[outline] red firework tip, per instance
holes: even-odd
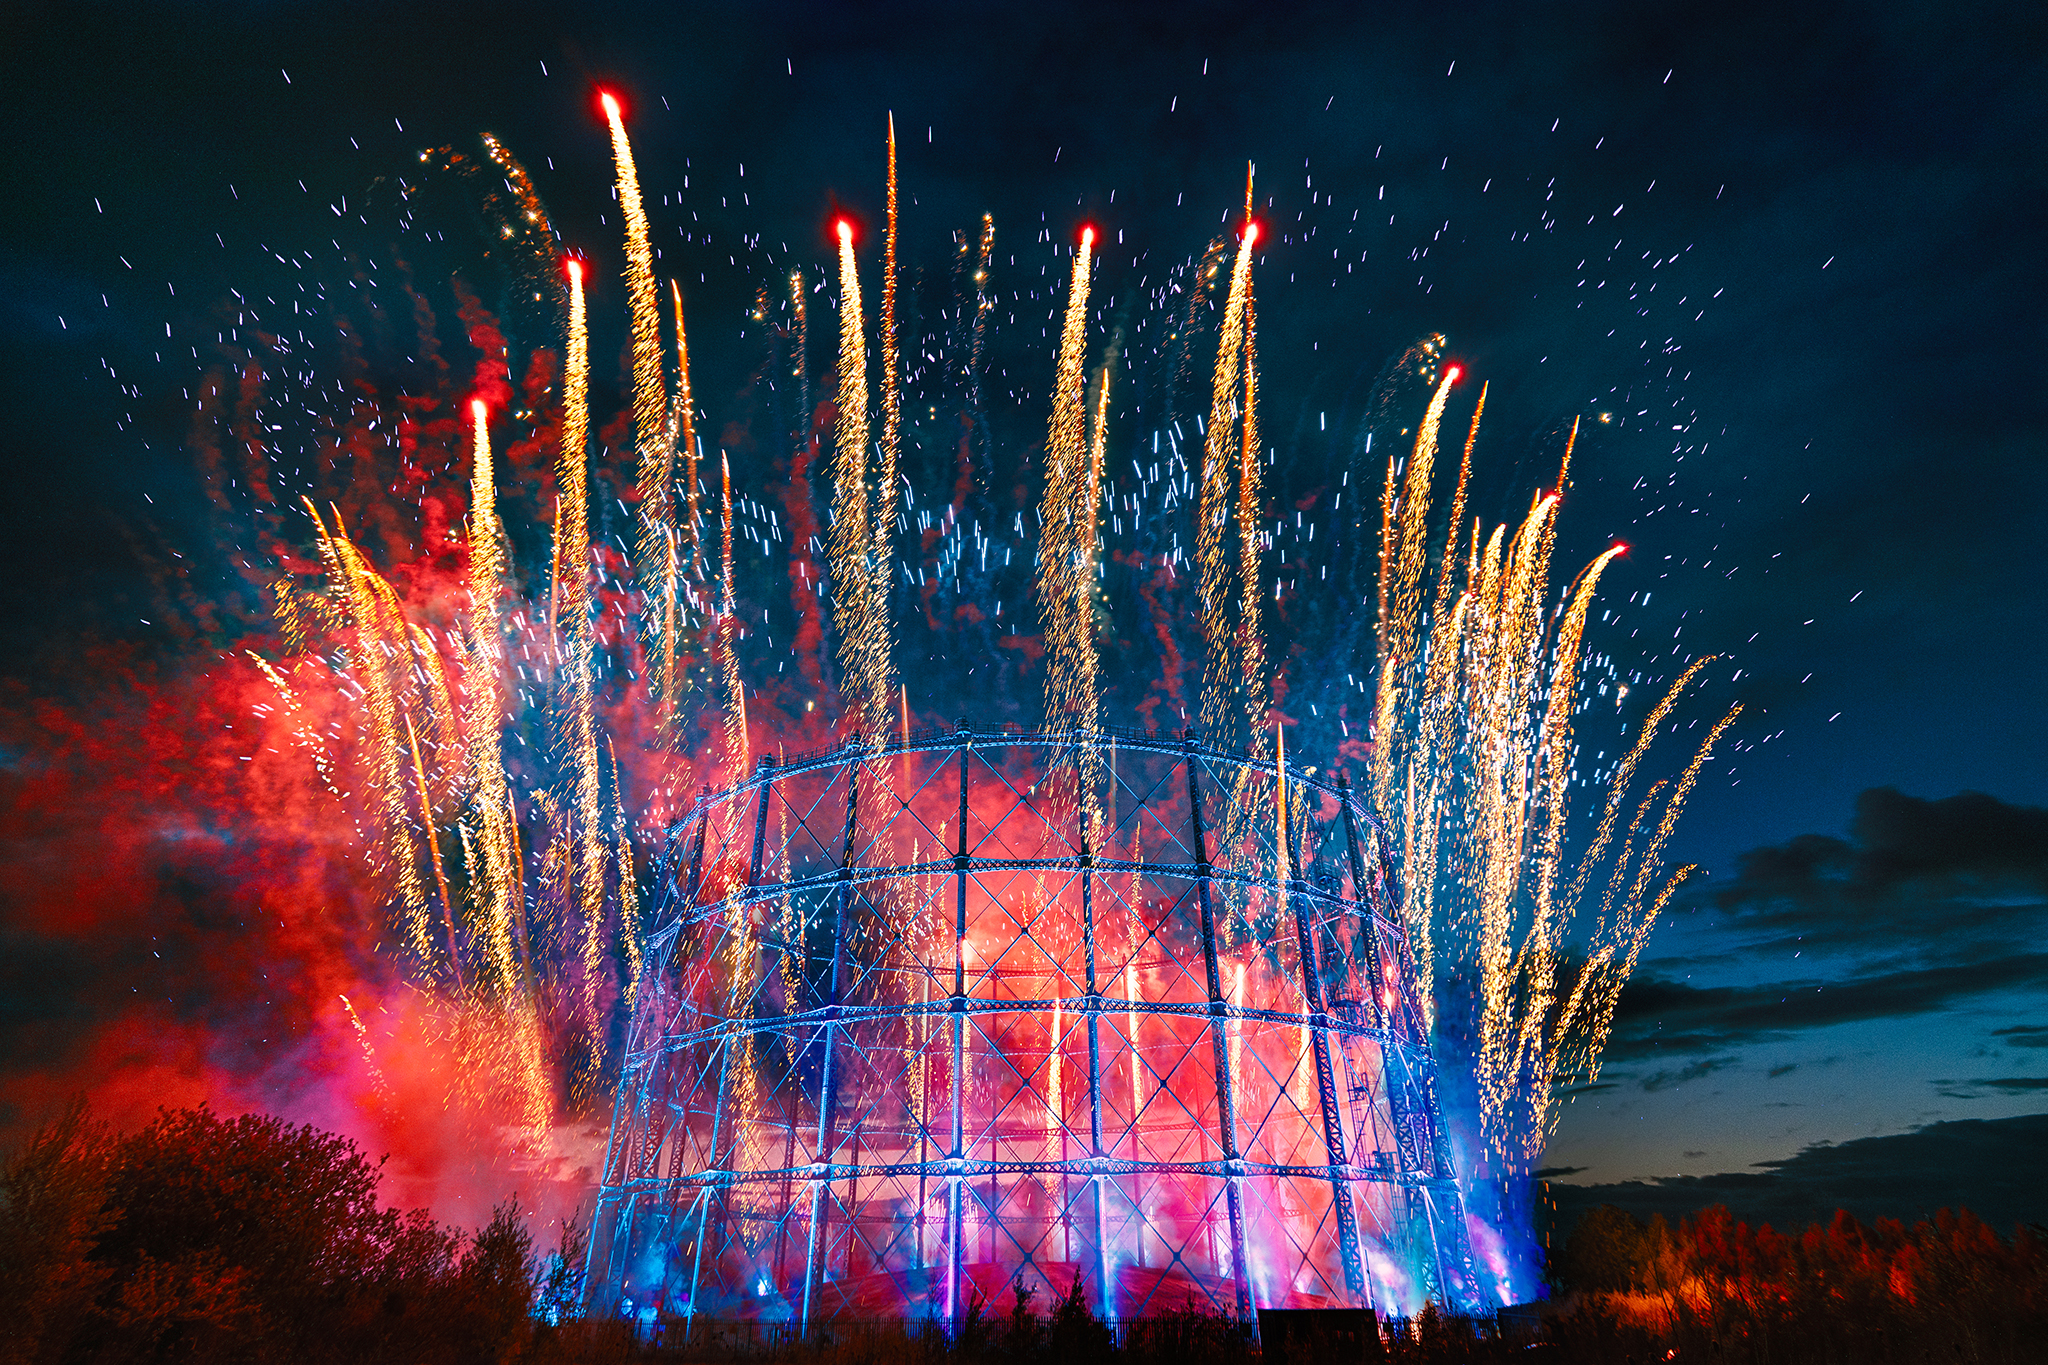
[[[1079,240],[1082,248],[1092,248],[1096,235],[1095,228],[1091,225],[1084,225],[1080,231]]]
[[[621,106],[615,95],[609,91],[599,91],[599,97],[600,103],[606,116],[609,120],[618,121],[621,117]]]
[[[573,283],[580,285],[582,280],[583,272],[583,263],[578,259],[570,256],[566,261],[566,272]]]
[[[1246,245],[1254,245],[1259,237],[1260,231],[1259,224],[1255,221],[1247,221],[1243,231],[1243,240]]]
[[[835,232],[838,239],[843,245],[851,246],[854,234],[853,226],[849,220],[842,218],[835,221]]]
[[[471,408],[474,425],[481,427],[487,425],[488,419],[488,410],[486,402],[482,399],[472,399]]]
[[[1455,382],[1460,378],[1462,371],[1460,367],[1456,366],[1450,366],[1445,373],[1445,378],[1447,382]]]

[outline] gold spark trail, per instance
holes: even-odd
[[[877,495],[871,484],[868,444],[867,381],[861,296],[850,223],[838,224],[841,300],[834,494],[827,546],[834,579],[834,622],[839,633],[844,693],[857,730],[875,742],[887,734],[892,687],[890,652],[891,632],[886,597],[880,592],[874,561],[885,538],[878,524],[878,508],[894,506],[892,494]]]
[[[1615,1006],[1655,922],[1679,887],[1695,869],[1690,864],[1676,870],[1644,909],[1645,892],[1660,874],[1663,850],[1713,749],[1743,710],[1737,703],[1717,721],[1671,789],[1651,839],[1619,908],[1613,906],[1613,892],[1618,876],[1611,883],[1586,961],[1567,999],[1552,1044],[1541,1060],[1544,1080],[1565,1079],[1590,1083],[1599,1076],[1602,1048],[1611,1028]],[[1528,1159],[1540,1157],[1542,1143],[1532,1141]],[[1625,858],[1617,864],[1617,875],[1628,867]],[[1647,813],[1656,792],[1640,808]],[[1683,681],[1669,694],[1675,697]]]
[[[886,211],[879,349],[881,411],[883,417],[874,537],[874,571],[879,595],[889,592],[894,527],[896,518],[902,432],[902,371],[896,313],[898,222],[897,150],[892,112],[888,117]]]
[[[1374,798],[1402,851],[1404,915],[1422,980],[1434,980],[1439,960],[1480,995],[1474,1061],[1485,1147],[1507,1170],[1524,1172],[1539,1157],[1556,1123],[1555,1082],[1596,1072],[1617,998],[1651,925],[1689,868],[1658,884],[1666,841],[1705,762],[1736,713],[1714,726],[1678,782],[1655,784],[1639,804],[1619,852],[1610,855],[1615,829],[1638,767],[1667,716],[1708,661],[1693,663],[1652,711],[1614,773],[1596,831],[1569,873],[1570,792],[1578,754],[1571,721],[1583,705],[1584,636],[1603,573],[1626,548],[1616,544],[1587,564],[1552,610],[1552,556],[1578,428],[1572,425],[1553,491],[1536,494],[1520,525],[1464,528],[1483,389],[1465,442],[1436,582],[1425,598],[1431,491],[1440,425],[1455,370],[1445,370],[1405,465],[1390,459],[1382,500],[1373,756]],[[1575,969],[1568,951],[1591,881],[1604,870],[1607,886]]]
[[[1243,355],[1237,515],[1239,562],[1237,649],[1238,667],[1230,677],[1242,688],[1241,722],[1252,745],[1250,752],[1255,759],[1263,752],[1271,694],[1266,660],[1261,567],[1264,548],[1258,397],[1255,300],[1248,260],[1242,284]],[[1252,166],[1248,163],[1245,183],[1244,230],[1248,245],[1255,243],[1259,232],[1253,216],[1254,190]],[[1242,806],[1250,770],[1240,770],[1237,796]]]
[[[626,811],[625,790],[614,747],[607,741],[607,752],[611,760],[614,801],[614,826],[618,879],[620,937],[626,960],[625,988],[627,1006],[631,1006],[639,979],[642,962],[638,884]]]
[[[364,685],[365,723],[371,737],[368,756],[373,786],[382,801],[388,864],[405,910],[408,944],[418,961],[430,961],[432,954],[425,899],[404,792],[399,730],[401,695],[409,664],[402,609],[391,587],[372,569],[343,531],[337,510],[335,534],[326,541],[332,565],[339,569],[345,615],[356,625],[359,674]]]
[[[976,311],[969,356],[970,381],[973,402],[978,409],[980,402],[980,388],[987,321],[995,306],[995,295],[989,290],[995,229],[992,216],[984,213],[978,240],[975,280],[976,292]]]
[[[521,875],[510,817],[511,797],[503,765],[501,725],[504,712],[499,679],[502,627],[499,602],[503,575],[501,531],[495,512],[496,493],[485,405],[480,399],[471,405],[474,434],[469,545],[469,614],[464,679],[467,696],[465,736],[472,801],[468,822],[474,825],[476,861],[468,873],[483,938],[484,984],[502,997],[514,995],[521,981],[513,946],[514,916],[520,912]]]
[[[1415,890],[1410,922],[1421,927],[1411,933],[1411,944],[1422,980],[1429,981],[1434,968],[1432,927],[1435,916],[1442,804],[1448,797],[1453,768],[1449,760],[1459,712],[1462,636],[1467,607],[1454,599],[1461,557],[1457,554],[1470,484],[1472,454],[1485,406],[1487,387],[1482,385],[1468,432],[1448,518],[1444,550],[1430,614],[1429,632],[1430,650],[1424,664],[1416,732],[1416,751],[1403,796],[1410,810],[1401,829],[1410,840],[1402,850]],[[1474,556],[1467,565],[1468,578],[1477,576],[1476,523]]]
[[[808,331],[805,283],[802,269],[792,270],[789,283],[793,324],[792,367],[797,396],[795,429],[791,433],[793,441],[800,446],[807,445],[810,439],[813,420],[810,404],[810,391],[808,365]]]
[[[1380,578],[1381,613],[1377,624],[1378,672],[1374,711],[1373,789],[1383,817],[1391,828],[1399,828],[1401,788],[1394,783],[1401,766],[1403,737],[1393,719],[1402,706],[1421,631],[1419,603],[1433,471],[1442,413],[1457,373],[1453,369],[1439,383],[1421,423],[1406,469],[1405,484],[1397,488],[1396,466],[1390,458],[1383,502],[1383,532],[1391,541],[1383,550]],[[1428,949],[1417,943],[1422,961],[1428,959]]]
[[[669,444],[684,451],[685,511],[681,528],[671,525],[665,534],[666,570],[660,581],[661,608],[659,678],[663,680],[657,713],[658,737],[663,746],[672,749],[678,740],[680,678],[676,675],[680,602],[682,587],[679,536],[687,539],[692,563],[696,560],[698,548],[698,451],[683,304],[678,282],[670,280],[675,329],[678,382],[669,422]]]
[[[1043,617],[1046,643],[1045,724],[1080,733],[1095,731],[1101,723],[1099,669],[1094,628],[1094,539],[1097,453],[1089,437],[1086,386],[1086,323],[1092,271],[1094,230],[1086,227],[1073,254],[1068,297],[1064,313],[1049,422],[1036,585]],[[1084,839],[1091,848],[1100,843],[1100,757],[1091,745],[1076,749],[1075,797]]]
[[[463,751],[463,728],[455,707],[440,653],[424,628],[408,621],[405,632],[422,684],[420,705],[425,718],[432,721],[440,791],[439,800],[451,799],[459,790]]]
[[[685,461],[686,516],[682,534],[694,553],[697,543],[698,490],[697,473],[699,456],[694,421],[694,407],[683,305],[679,282],[670,280],[675,327],[678,385],[674,405],[673,424]]]
[[[479,133],[479,139],[491,167],[500,175],[513,200],[516,222],[501,220],[497,224],[502,239],[523,238],[534,264],[549,268],[554,265],[553,232],[544,205],[527,169],[501,140],[489,131]],[[562,302],[558,283],[551,296],[555,304]]]
[[[1242,481],[1242,450],[1233,450],[1243,357],[1245,311],[1257,224],[1248,222],[1244,227],[1229,282],[1214,371],[1203,456],[1197,533],[1198,593],[1207,656],[1200,713],[1202,730],[1210,743],[1225,747],[1244,747],[1252,729],[1243,713],[1244,695],[1236,680],[1236,625],[1230,605],[1231,590],[1225,544],[1231,517],[1232,472]]]
[[[745,780],[751,766],[743,690],[736,653],[737,622],[733,570],[733,506],[730,467],[726,452],[720,451],[722,524],[720,584],[720,598],[715,639],[719,681],[723,692],[729,781],[735,783]]]
[[[1584,854],[1572,881],[1569,899],[1576,901],[1582,896],[1599,867],[1613,836],[1614,828],[1634,774],[1663,723],[1676,707],[1685,689],[1699,677],[1716,656],[1706,656],[1689,665],[1646,717],[1635,742],[1624,755],[1617,769],[1595,838]]]
[[[408,742],[414,767],[424,838],[430,854],[432,868],[441,903],[448,958],[455,986],[460,990],[462,983],[460,957],[453,914],[453,904],[439,848],[437,824],[433,815],[428,774],[421,753],[416,729],[409,713],[405,719]]]
[[[572,789],[565,804],[574,815],[562,870],[566,901],[577,911],[582,971],[581,1003],[584,1022],[596,1040],[599,980],[605,946],[605,842],[602,826],[599,766],[593,696],[594,643],[591,616],[588,508],[588,332],[581,262],[567,262],[570,288],[561,443],[557,455],[558,508],[554,542],[556,629],[561,639],[559,742]]]
[[[1261,227],[1252,217],[1252,179],[1247,166],[1245,212],[1239,248],[1229,280],[1211,387],[1197,528],[1198,592],[1206,649],[1201,709],[1202,730],[1210,742],[1260,758],[1270,751],[1266,722],[1271,703],[1262,624],[1262,569],[1265,541],[1262,520],[1251,264]],[[1245,850],[1250,821],[1250,767],[1238,770],[1218,840],[1226,861],[1234,866]],[[1236,934],[1244,928],[1238,896],[1227,891],[1226,933]],[[1228,543],[1233,531],[1238,551],[1234,584],[1228,558]]]
[[[633,407],[638,466],[639,509],[636,566],[646,602],[659,603],[676,589],[666,574],[670,560],[668,540],[673,531],[672,482],[674,443],[669,427],[670,412],[664,377],[657,292],[646,216],[631,147],[616,99],[608,93],[601,97],[610,129],[616,169],[617,192],[625,228],[633,383]],[[673,679],[650,675],[650,689],[658,702],[673,691]],[[658,669],[661,660],[672,655],[663,641],[655,640],[649,653]]]
[[[1092,563],[1100,561],[1100,518],[1106,495],[1103,483],[1104,466],[1106,454],[1107,422],[1116,349],[1113,342],[1111,352],[1105,358],[1098,371],[1089,450],[1089,463],[1087,517],[1084,542]]]
[[[1094,547],[1088,535],[1093,506],[1092,453],[1088,439],[1085,382],[1086,321],[1091,272],[1093,230],[1085,230],[1072,258],[1069,292],[1063,320],[1047,440],[1037,587],[1045,620],[1047,652],[1045,710],[1048,722],[1092,730],[1099,723],[1098,666],[1092,631],[1092,574],[1089,567]]]
[[[893,678],[894,625],[888,607],[896,561],[895,540],[899,491],[902,418],[902,368],[896,319],[898,202],[896,144],[892,111],[887,121],[887,170],[883,273],[879,340],[880,396],[883,424],[867,528],[866,628],[870,633],[867,693],[868,733],[878,747],[884,740]]]
[[[1272,696],[1265,649],[1266,640],[1263,620],[1262,565],[1266,539],[1263,529],[1261,459],[1257,409],[1256,308],[1249,270],[1244,279],[1243,320],[1242,405],[1236,516],[1239,560],[1237,597],[1239,612],[1236,635],[1237,666],[1230,678],[1241,690],[1239,722],[1253,742],[1249,751],[1254,758],[1262,757]],[[1240,770],[1240,799],[1250,770]],[[1249,216],[1250,184],[1247,180],[1247,212]]]

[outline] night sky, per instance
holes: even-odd
[[[596,84],[623,90],[657,244],[695,289],[691,338],[713,431],[740,410],[745,308],[793,264],[826,265],[832,212],[880,221],[884,117],[900,132],[906,265],[943,278],[957,232],[993,213],[1018,347],[1014,431],[1043,433],[1050,249],[1086,219],[1105,231],[1104,292],[1199,255],[1241,197],[1248,159],[1274,240],[1258,265],[1265,427],[1298,446],[1415,338],[1434,332],[1489,390],[1480,505],[1491,521],[1518,515],[1555,466],[1544,435],[1586,420],[1559,558],[1580,563],[1619,537],[1633,547],[1602,586],[1617,615],[1595,642],[1626,673],[1715,653],[1707,716],[1739,699],[1746,713],[1694,798],[1673,850],[1704,869],[1651,940],[1621,1008],[1602,1083],[1574,1101],[1547,1161],[1574,1183],[1743,1175],[1680,1185],[1699,1204],[1826,1165],[1809,1146],[1866,1140],[1864,1207],[1909,1215],[1967,1197],[1995,1222],[2048,1217],[2037,1190],[1969,1182],[2039,1142],[2038,1124],[1919,1128],[2038,1114],[2048,1087],[2048,679],[2040,550],[2048,519],[2044,229],[2048,229],[2048,23],[2037,6],[1711,5],[1692,5],[792,7],[434,7],[431,19],[383,5],[7,6],[0,43],[0,371],[9,387],[0,522],[0,1127],[16,1132],[80,1089],[118,1118],[206,1095],[347,1126],[320,1094],[326,1066],[300,1036],[332,985],[303,979],[334,929],[250,914],[251,886],[289,876],[290,854],[220,812],[263,805],[233,765],[235,706],[198,680],[263,627],[235,533],[214,515],[187,400],[232,290],[274,295],[371,230],[333,206],[390,205],[423,150],[497,133],[531,169],[561,233],[615,282],[621,255]],[[622,290],[598,288],[600,382],[622,339]],[[473,232],[453,200],[418,207],[418,231]]]

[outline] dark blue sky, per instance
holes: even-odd
[[[1571,415],[1613,417],[1582,445],[1561,557],[1587,557],[1618,536],[1637,548],[1605,585],[1625,618],[1594,642],[1625,671],[1707,651],[1721,656],[1714,696],[1749,713],[1694,800],[1676,851],[1712,874],[1654,937],[1623,1009],[1605,1085],[1576,1102],[1551,1155],[1589,1180],[1737,1170],[1822,1142],[2040,1110],[2048,1033],[2048,741],[2042,732],[2044,463],[2044,24],[2033,6],[1711,5],[1474,5],[1443,11],[1345,6],[722,7],[627,9],[342,6],[10,7],[0,65],[0,161],[12,203],[0,230],[0,369],[9,384],[0,648],[13,706],[75,685],[71,662],[90,646],[176,651],[142,627],[164,544],[225,576],[181,440],[180,392],[199,364],[175,336],[230,288],[277,287],[297,251],[328,249],[331,203],[401,174],[421,149],[497,131],[534,170],[563,234],[615,271],[606,147],[588,112],[594,80],[625,89],[657,232],[702,257],[703,398],[715,421],[745,376],[715,357],[761,274],[825,256],[819,229],[832,204],[879,209],[881,123],[893,109],[903,142],[906,258],[945,266],[954,230],[993,212],[1008,255],[1043,228],[1061,239],[1085,214],[1125,240],[1098,289],[1202,251],[1254,160],[1276,233],[1259,286],[1268,432],[1300,434],[1416,336],[1435,331],[1491,390],[1481,508],[1498,519],[1551,474],[1526,456]],[[6,933],[34,938],[33,896],[8,900]]]

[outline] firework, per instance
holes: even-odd
[[[893,556],[884,552],[893,543],[902,442],[902,365],[896,315],[898,219],[897,150],[892,112],[887,125],[886,218],[879,337],[880,392],[883,427],[879,450],[880,466],[877,482],[877,543],[874,559],[875,593],[879,596],[888,593]]]
[[[1433,976],[1447,956],[1457,981],[1469,973],[1479,1001],[1473,1052],[1482,1131],[1488,1151],[1511,1173],[1523,1174],[1539,1159],[1560,1115],[1555,1099],[1559,1079],[1595,1075],[1613,1004],[1656,917],[1691,868],[1663,876],[1663,849],[1700,769],[1740,708],[1710,729],[1678,784],[1653,788],[1637,810],[1637,826],[1657,810],[1655,833],[1640,848],[1632,836],[1608,864],[1614,825],[1636,769],[1672,706],[1710,659],[1694,662],[1647,718],[1614,779],[1598,830],[1567,878],[1574,715],[1582,706],[1582,643],[1601,575],[1627,547],[1611,546],[1578,574],[1555,613],[1549,609],[1556,519],[1578,430],[1573,424],[1553,491],[1537,495],[1518,528],[1473,526],[1467,555],[1457,554],[1484,391],[1460,463],[1438,581],[1429,604],[1422,593],[1434,458],[1444,405],[1459,372],[1449,367],[1438,382],[1405,468],[1390,460],[1381,506],[1379,658],[1374,702],[1373,795],[1404,851],[1404,914],[1422,971]],[[1565,955],[1589,880],[1605,864],[1610,876],[1584,961],[1572,970]]]
[[[659,599],[661,612],[659,667],[655,675],[660,687],[659,737],[666,748],[675,745],[680,711],[676,670],[681,590],[682,543],[687,543],[690,562],[697,562],[699,523],[698,467],[699,457],[682,297],[679,283],[670,281],[676,337],[677,389],[667,429],[669,442],[684,451],[685,508],[682,528],[671,527],[666,538],[667,563]]]
[[[604,951],[605,850],[601,824],[597,732],[593,712],[593,644],[589,594],[589,537],[587,520],[588,334],[580,262],[568,261],[570,289],[562,437],[557,459],[558,502],[554,544],[556,628],[562,638],[560,746],[571,776],[571,798],[564,809],[572,811],[578,837],[572,846],[564,846],[562,876],[579,914],[584,981],[583,1008],[586,1020],[595,1018],[602,955]]]
[[[1254,456],[1242,449],[1232,450],[1232,435],[1239,433],[1239,388],[1244,360],[1245,317],[1258,224],[1246,222],[1231,273],[1216,357],[1201,469],[1197,533],[1199,572],[1198,594],[1208,655],[1201,709],[1203,732],[1233,738],[1249,737],[1245,712],[1256,696],[1241,688],[1238,649],[1241,639],[1232,618],[1232,597],[1224,535],[1231,520],[1230,497],[1232,466],[1236,465],[1240,490],[1246,482],[1245,468]],[[1240,536],[1257,525],[1256,510],[1239,507],[1237,520]],[[1255,549],[1241,547],[1240,566]],[[1240,602],[1239,610],[1257,610]]]
[[[1088,730],[1100,722],[1091,609],[1093,544],[1091,533],[1096,490],[1092,449],[1087,432],[1085,381],[1086,322],[1094,232],[1085,228],[1074,256],[1060,342],[1046,450],[1045,489],[1040,512],[1039,595],[1046,620],[1048,659],[1045,688],[1045,714]]]
[[[650,602],[670,601],[678,588],[669,571],[673,561],[672,473],[675,445],[662,362],[659,310],[647,221],[636,168],[617,99],[607,92],[601,98],[610,129],[616,172],[616,188],[625,227],[633,380],[633,419],[639,460],[637,565]],[[677,683],[658,671],[651,676],[650,690],[666,705]],[[658,633],[652,652],[659,662],[674,658],[673,638]],[[656,633],[672,616],[661,611],[651,615]]]
[[[626,255],[634,467],[622,474],[591,462],[590,329],[580,260],[549,261],[566,279],[559,435],[543,430],[553,356],[536,362],[524,403],[467,406],[467,518],[430,552],[458,565],[452,590],[411,569],[384,577],[335,511],[313,510],[320,586],[279,585],[277,618],[293,662],[262,665],[321,781],[355,813],[407,961],[440,993],[465,1056],[505,1078],[523,1132],[544,1131],[565,1094],[587,1114],[631,1021],[676,999],[634,995],[674,958],[645,952],[650,902],[710,909],[690,1008],[733,1020],[793,1009],[826,979],[803,945],[835,944],[831,979],[903,979],[913,1023],[886,1046],[901,1069],[922,1219],[965,1238],[979,1192],[932,1164],[959,1147],[963,1104],[1006,1102],[988,1078],[959,1072],[964,1017],[939,1018],[949,994],[1045,1003],[1011,1042],[1039,1060],[1018,1083],[1060,1158],[1156,1150],[1162,1095],[1205,1116],[1225,1161],[1265,1133],[1251,1106],[1283,1103],[1326,1166],[1365,1129],[1328,1106],[1350,1060],[1318,1015],[1372,1008],[1420,1046],[1435,1014],[1427,983],[1478,997],[1471,1055],[1485,1143],[1504,1170],[1527,1170],[1554,1126],[1556,1086],[1595,1074],[1615,1003],[1648,933],[1689,869],[1665,867],[1673,828],[1734,712],[1715,725],[1676,778],[1634,789],[1656,734],[1701,676],[1701,660],[1669,687],[1612,773],[1589,839],[1575,844],[1578,740],[1598,591],[1623,550],[1612,546],[1569,579],[1553,570],[1576,427],[1556,475],[1517,521],[1490,526],[1470,514],[1482,387],[1445,517],[1437,517],[1438,447],[1457,378],[1431,340],[1415,353],[1430,382],[1413,441],[1386,459],[1377,563],[1327,594],[1377,611],[1369,663],[1346,651],[1315,665],[1303,645],[1300,537],[1274,506],[1288,486],[1263,443],[1251,188],[1234,252],[1218,241],[1152,303],[1163,325],[1152,374],[1131,362],[1121,321],[1091,356],[1096,295],[1120,288],[1105,242],[1082,230],[1056,313],[1043,464],[1019,473],[1023,511],[995,505],[997,451],[983,407],[988,338],[1001,324],[992,217],[959,232],[955,296],[923,311],[899,293],[897,148],[890,120],[875,385],[852,225],[835,223],[839,328],[833,401],[811,410],[806,272],[789,268],[787,302],[761,288],[753,306],[769,349],[757,375],[779,408],[766,455],[721,440],[715,488],[702,475],[681,289],[671,280],[676,387],[668,388],[647,208],[618,102],[606,97]],[[1001,707],[1026,694],[1067,757],[986,771],[1047,825],[1015,859],[1077,858],[1072,888],[1047,866],[1004,873],[1003,912],[1044,926],[1037,949],[1020,955],[933,906],[989,811],[921,808],[931,709],[962,693]],[[1111,708],[1177,707],[1182,638],[1201,655],[1200,738],[1232,761],[1217,781],[1203,862],[1214,959],[1169,967],[1150,859],[1175,862],[1179,829],[1130,817]],[[762,792],[792,753],[857,735],[865,755],[847,763],[844,847],[915,807],[904,880],[873,898],[869,940],[843,939],[853,888],[813,904],[795,884],[792,844],[841,818],[798,809],[724,801],[705,856],[665,844],[676,793],[700,781]],[[826,1246],[832,1183],[799,1170],[798,1148],[883,1142],[894,1114],[802,1112],[771,1078],[811,1067],[812,1045],[732,1025],[710,1084],[722,1125],[700,1154],[710,1170],[773,1168]],[[545,602],[527,601],[505,508],[533,491],[499,475],[489,436],[494,412],[556,456]],[[1282,716],[1274,698],[1316,666],[1366,678],[1371,748],[1341,751],[1343,783],[1286,759],[1339,750],[1330,721]],[[1377,947],[1346,946],[1361,977],[1349,996],[1300,972],[1332,930],[1296,906],[1386,896],[1390,920]],[[1215,1275],[1239,1283],[1270,1211],[1219,1193],[1201,1224]],[[1335,858],[1353,795],[1343,763],[1365,763],[1366,861]],[[316,727],[295,669],[325,662],[347,726]],[[1149,1174],[1128,1193],[1135,1209],[1194,1220],[1188,1189]],[[1130,1105],[1125,1134],[1068,1132],[1087,1075],[1090,1107]],[[490,140],[524,222],[545,224],[529,178]],[[1205,1033],[1149,1006],[1176,989],[1223,1022]],[[1214,344],[1203,409],[1177,420],[1180,381]],[[1102,1197],[1100,1182],[1065,1170],[1043,1196],[1064,1208]],[[830,414],[829,512],[821,529],[809,486]],[[896,666],[918,657],[960,661],[947,686]],[[1143,1226],[1122,1244],[1141,1263],[1169,1239]],[[1171,1057],[1196,1057],[1203,1084],[1175,1081]],[[1362,1292],[1334,1261],[1325,1276],[1337,1298]],[[905,333],[936,311],[952,339]],[[631,520],[630,541],[605,529],[612,502]],[[1083,940],[1121,959],[1068,960]],[[1110,657],[1156,639],[1157,659]],[[1386,981],[1426,983],[1408,1004]],[[503,389],[503,340],[487,385]]]
[[[894,503],[891,490],[874,488],[869,462],[868,388],[861,292],[850,223],[837,224],[841,290],[836,442],[830,548],[834,597],[834,619],[839,631],[841,660],[859,730],[875,738],[887,733],[891,699],[890,628],[886,603],[877,580],[877,563],[890,539],[885,530]]]

